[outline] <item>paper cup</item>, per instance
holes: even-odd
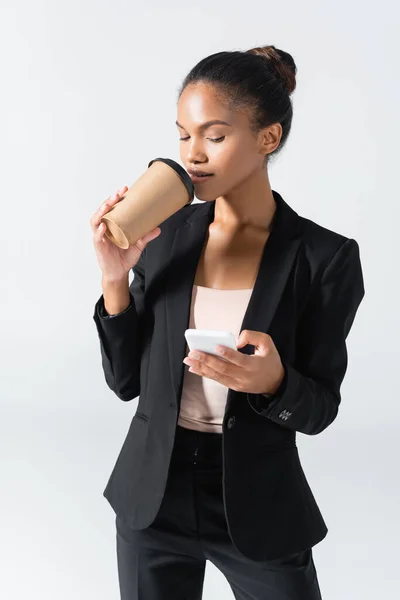
[[[126,249],[169,217],[187,204],[191,204],[194,198],[194,185],[185,169],[172,159],[162,158],[157,158],[150,161],[148,168],[141,176],[128,190],[117,204],[100,219],[107,227],[105,234],[112,242],[122,249]]]

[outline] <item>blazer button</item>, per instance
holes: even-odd
[[[228,429],[232,429],[234,426],[235,420],[235,416],[232,416],[228,419],[227,424]]]

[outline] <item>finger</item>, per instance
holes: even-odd
[[[128,188],[125,186],[122,188],[120,188],[112,195],[100,206],[99,211],[103,211],[103,215],[104,214],[110,210],[115,204],[119,202],[121,198],[124,194]]]
[[[248,362],[248,356],[242,353],[237,350],[234,350],[225,346],[217,345],[216,349],[217,355],[233,364],[243,368]],[[211,357],[214,355],[206,355]],[[221,351],[218,350],[220,347]]]
[[[96,232],[100,224],[102,217],[110,210],[111,206],[111,198],[113,198],[114,197],[110,197],[109,199],[104,202],[94,214],[91,219],[90,224],[94,233]]]
[[[106,226],[104,223],[100,223],[99,227],[95,231],[93,239],[94,239],[94,243],[100,245],[98,244],[104,243],[105,239]]]
[[[100,224],[102,217],[108,212],[109,212],[113,205],[119,201],[120,197],[118,192],[111,196],[103,203],[92,217],[91,221],[90,221],[93,232],[95,233]]]
[[[123,187],[118,189],[114,195],[110,197],[109,202],[112,206],[113,205],[118,202],[121,198],[126,192],[128,188],[125,186]]]
[[[193,359],[190,351],[188,357],[192,361],[195,368],[207,369],[212,372],[216,372],[221,376],[227,376],[235,378],[240,376],[243,372],[243,367],[241,366],[235,365],[228,361],[208,353],[200,353],[200,359]]]
[[[115,194],[112,195],[103,203],[92,217],[90,223],[94,234],[97,229],[101,221],[101,218],[108,212],[109,212],[113,205],[117,203],[126,192],[129,188],[125,185],[117,190]]]
[[[160,228],[156,228],[154,229],[143,236],[142,236],[139,241],[144,245],[144,247],[151,241],[160,235],[161,230]]]
[[[189,368],[190,372],[198,375],[204,377],[211,379],[225,386],[235,390],[240,390],[240,380],[230,373],[218,370],[213,369],[201,362],[195,361],[195,364]]]

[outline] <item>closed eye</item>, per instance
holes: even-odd
[[[213,142],[218,143],[224,140],[225,138],[225,136],[223,136],[219,138],[206,138]],[[185,141],[189,139],[189,137],[185,137],[187,138],[179,138],[180,141]]]

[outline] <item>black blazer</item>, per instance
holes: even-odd
[[[287,374],[272,402],[263,395],[228,390],[223,426],[223,482],[225,511],[231,540],[241,553],[255,560],[275,559],[312,547],[325,537],[328,530],[302,469],[296,444],[296,432],[311,435],[319,434],[335,420],[341,399],[340,387],[347,368],[346,339],[365,291],[357,242],[300,216],[274,191],[277,204],[272,231],[266,242],[257,277],[241,328],[269,333],[279,352]],[[94,317],[100,341],[103,371],[109,388],[124,402],[139,397],[137,409],[103,494],[117,514],[136,530],[147,528],[155,519],[164,494],[180,405],[186,350],[185,330],[188,326],[192,287],[208,227],[214,218],[215,201],[187,205],[160,224],[161,235],[147,245],[134,269],[134,278],[131,284],[131,305],[122,313],[107,318],[102,295],[96,303]],[[240,352],[253,355],[254,346],[246,345]]]

